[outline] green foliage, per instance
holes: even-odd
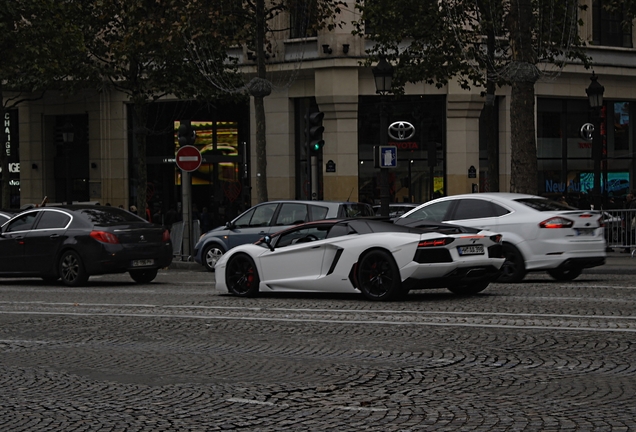
[[[0,64],[0,78],[4,90],[27,93],[40,92],[53,88],[62,89],[68,88],[75,82],[71,78],[80,76],[84,77],[86,71],[78,60],[82,57],[83,47],[82,36],[75,24],[66,18],[69,8],[69,3],[53,0],[0,0],[0,38],[2,49],[2,60]],[[5,109],[16,105],[23,100],[20,96],[4,100]]]
[[[603,0],[601,3],[603,8],[609,12],[617,15],[615,16],[622,18],[622,24],[625,29],[631,28],[633,25],[633,21],[636,17],[636,0]]]
[[[152,0],[84,0],[77,4],[77,13],[84,18],[80,24],[86,40],[87,61],[104,82],[109,82],[114,88],[127,94],[134,103],[145,103],[159,98],[167,94],[176,94],[183,97],[192,97],[204,94],[209,97],[213,97],[214,93],[202,78],[194,66],[188,61],[186,41],[183,33],[184,23],[190,25],[187,14],[192,12],[190,2],[179,0],[156,1]],[[218,51],[212,61],[224,61],[225,53]],[[214,22],[210,21],[206,24],[214,27]],[[193,23],[203,25],[202,20]]]
[[[583,51],[584,44],[578,34],[578,3],[574,0],[531,1],[531,13],[522,17],[511,8],[511,2],[506,0],[446,0],[439,2],[415,0],[356,0],[356,8],[362,12],[362,19],[355,23],[357,33],[375,42],[366,64],[370,64],[383,55],[395,65],[395,88],[399,92],[405,83],[423,81],[440,87],[455,78],[464,89],[474,85],[483,86],[489,78],[501,85],[509,83],[511,70],[507,69],[512,60],[512,38],[511,27],[521,20],[529,22],[532,30],[530,35],[525,35],[532,44],[523,47],[534,65],[543,62],[561,67],[568,61],[576,59],[587,64],[588,60]]]

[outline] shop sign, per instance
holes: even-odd
[[[415,134],[415,127],[411,123],[404,121],[399,121],[393,123],[389,126],[388,133],[391,138],[397,141],[406,141],[412,138]]]
[[[580,134],[583,139],[587,141],[592,141],[593,139],[593,135],[595,128],[593,124],[591,123],[586,123],[582,125],[580,130]]]

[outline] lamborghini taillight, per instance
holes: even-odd
[[[446,238],[431,239],[421,240],[418,244],[418,248],[437,247],[444,246],[453,242],[455,238],[449,237],[444,237]]]

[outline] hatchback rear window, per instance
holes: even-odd
[[[523,198],[514,200],[525,205],[535,210],[540,211],[556,211],[573,210],[573,207],[566,205],[554,200],[537,198]]]
[[[106,207],[100,208],[100,206],[95,206],[95,208],[83,209],[78,211],[94,224],[100,226],[124,223],[145,223],[145,220],[132,213],[115,208],[110,208]]]

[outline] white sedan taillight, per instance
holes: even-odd
[[[568,219],[562,217],[553,217],[543,221],[539,223],[539,227],[542,228],[554,229],[563,228],[570,228],[573,226],[574,222]]]

